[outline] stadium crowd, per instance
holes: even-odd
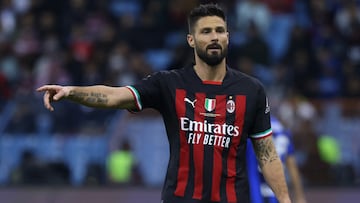
[[[360,170],[360,146],[355,132],[359,132],[359,127],[349,125],[360,121],[360,110],[356,105],[347,112],[352,112],[349,119],[343,118],[342,107],[340,103],[330,101],[360,99],[360,2],[355,0],[241,0],[219,1],[191,0],[106,0],[102,1],[90,0],[66,0],[60,1],[38,0],[0,0],[0,136],[47,136],[51,135],[72,136],[76,135],[97,136],[108,133],[110,124],[119,117],[116,111],[96,110],[67,103],[56,104],[56,111],[50,114],[42,107],[41,96],[35,92],[36,88],[44,84],[80,85],[105,84],[114,86],[131,84],[154,71],[178,68],[192,61],[193,53],[186,43],[186,17],[189,10],[200,3],[211,2],[220,4],[227,10],[229,23],[230,39],[228,63],[231,68],[237,68],[260,79],[265,85],[271,98],[272,110],[294,133],[295,145],[298,151],[298,158],[307,184],[326,184],[337,179],[329,175],[322,177],[315,171],[313,164],[333,172],[340,168],[324,161],[318,151],[317,140],[321,134],[329,134],[339,140],[343,159],[337,162],[346,172],[340,180],[347,184],[359,183],[360,175],[353,171]],[[339,130],[339,122],[348,123]],[[23,155],[28,159],[32,156],[27,152]],[[342,141],[345,133],[347,142]]]

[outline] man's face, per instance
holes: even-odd
[[[215,16],[204,17],[199,19],[194,28],[194,33],[188,35],[188,41],[189,45],[195,49],[195,53],[199,56],[199,58],[209,65],[214,66],[220,64],[226,56],[227,54],[229,39],[229,34],[227,31],[226,23],[224,22],[222,18]]]

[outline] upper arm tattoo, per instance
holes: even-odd
[[[266,164],[271,162],[279,158],[277,153],[271,136],[269,136],[269,137],[261,139],[257,139],[253,141],[253,146],[259,163],[260,167],[262,167]]]

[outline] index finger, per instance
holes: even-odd
[[[40,92],[50,90],[55,89],[58,87],[55,85],[45,85],[43,86],[42,86],[36,89],[36,91]]]

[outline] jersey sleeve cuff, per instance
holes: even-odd
[[[133,86],[126,86],[126,88],[128,88],[132,94],[134,98],[135,102],[135,104],[136,108],[134,109],[126,109],[130,112],[135,113],[141,111],[143,109],[142,106],[139,93],[138,92]]]
[[[272,135],[272,130],[271,128],[267,130],[259,133],[253,134],[249,136],[251,139],[262,139],[267,137],[271,135]]]

